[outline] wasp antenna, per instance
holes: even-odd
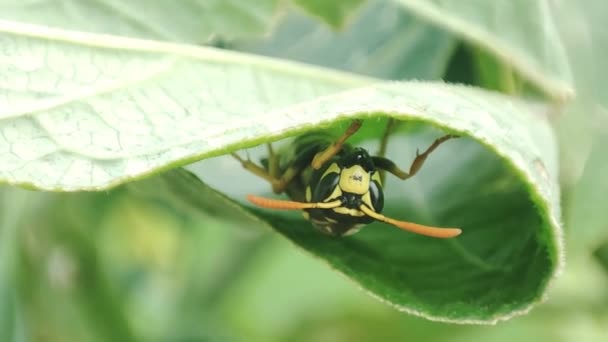
[[[401,229],[422,235],[438,238],[451,238],[461,234],[461,229],[455,228],[443,228],[427,226],[422,225],[410,222],[396,220],[385,216],[374,211],[364,205],[360,205],[360,210],[367,215],[377,220],[397,227]]]
[[[247,200],[253,204],[260,207],[265,208],[281,210],[293,210],[312,209],[316,208],[321,209],[329,209],[338,207],[342,205],[342,202],[339,200],[328,202],[311,203],[282,200],[272,199],[253,195],[249,194],[251,195],[247,195]]]

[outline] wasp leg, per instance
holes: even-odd
[[[385,157],[388,143],[389,137],[390,136],[397,125],[397,121],[393,118],[389,118],[386,127],[382,136],[379,149],[377,155],[381,157]]]
[[[269,143],[267,143],[268,157],[268,171],[270,175],[274,178],[279,178],[279,165],[278,158],[273,149],[272,145]]]
[[[387,171],[399,178],[405,180],[415,175],[419,171],[429,155],[441,144],[446,141],[452,138],[456,138],[459,136],[453,135],[446,135],[442,137],[437,139],[436,139],[421,155],[417,149],[416,157],[410,166],[409,172],[404,171],[399,168],[395,163],[388,159],[381,156],[377,156],[372,158],[375,166],[381,170]]]
[[[269,170],[267,170],[248,159],[244,159],[235,153],[231,153],[232,156],[239,161],[244,168],[257,176],[266,180],[271,183],[273,191],[278,194],[284,192],[289,184],[298,173],[298,170],[292,167],[288,168],[283,174],[279,176],[278,166],[276,156],[274,153],[269,157]],[[272,150],[270,146],[268,150]]]
[[[347,139],[349,138],[358,131],[362,124],[362,120],[354,120],[351,124],[347,129],[334,143],[329,146],[324,150],[316,154],[312,161],[311,166],[315,169],[320,169],[324,164],[338,153],[342,148]]]
[[[383,158],[385,157],[389,138],[397,124],[397,121],[393,118],[389,118],[386,126],[385,130],[381,139],[380,146],[377,155]],[[379,172],[381,183],[384,184],[385,178],[385,170],[381,169]]]

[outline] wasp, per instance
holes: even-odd
[[[321,232],[333,236],[343,236],[355,233],[370,222],[379,221],[413,233],[439,238],[450,238],[460,234],[461,230],[457,228],[438,228],[399,220],[382,215],[384,204],[383,180],[386,171],[403,180],[409,179],[419,171],[430,154],[442,143],[457,136],[449,134],[437,139],[422,153],[418,151],[407,172],[401,169],[392,161],[384,157],[389,133],[396,122],[391,118],[382,139],[379,155],[371,156],[365,148],[351,146],[346,141],[360,129],[362,120],[354,120],[341,136],[336,139],[327,134],[319,133],[307,133],[295,138],[286,152],[277,154],[268,143],[268,158],[262,160],[261,165],[257,164],[234,153],[232,154],[246,170],[270,182],[273,192],[278,194],[286,193],[291,200],[280,200],[251,195],[247,196],[248,201],[259,207],[280,210],[302,210],[304,218],[308,220]]]

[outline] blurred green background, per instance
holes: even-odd
[[[608,194],[608,158],[603,148],[608,142],[607,93],[608,30],[602,21],[608,16],[608,5],[600,0],[540,2],[549,7],[566,51],[577,97],[567,104],[557,101],[551,117],[560,142],[564,218],[568,245],[566,270],[551,290],[549,300],[525,316],[492,326],[461,326],[436,323],[406,315],[366,295],[356,285],[298,249],[275,233],[252,231],[209,216],[174,207],[162,200],[143,197],[127,185],[107,192],[64,194],[41,193],[4,187],[0,199],[0,341],[376,341],[380,340],[439,341],[511,341],[515,340],[608,341],[608,214],[604,195]],[[214,36],[208,43],[222,48],[292,59],[387,79],[440,79],[471,84],[533,99],[541,97],[541,91],[482,48],[465,42],[450,30],[427,21],[391,1],[350,1],[344,20],[324,22],[314,7],[283,6],[270,35],[237,39]]]

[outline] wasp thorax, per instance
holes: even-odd
[[[369,191],[370,181],[370,177],[369,173],[365,171],[363,167],[359,165],[355,165],[343,169],[340,174],[339,187],[345,192],[347,192],[362,195]]]

